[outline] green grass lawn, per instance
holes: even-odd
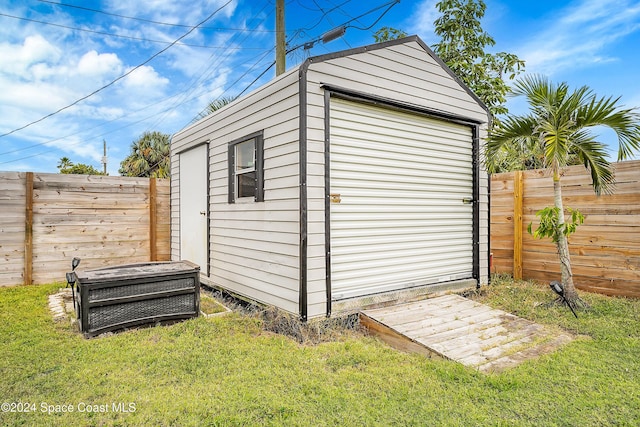
[[[0,412],[0,425],[50,426],[109,425],[179,426],[234,425],[367,426],[372,425],[525,426],[640,426],[640,301],[581,294],[592,307],[576,320],[566,308],[540,305],[553,299],[550,289],[498,278],[477,300],[541,323],[556,325],[581,336],[558,351],[499,374],[485,375],[455,363],[397,352],[374,338],[348,333],[339,341],[304,346],[289,338],[264,331],[258,319],[234,313],[224,317],[198,318],[168,326],[139,329],[89,340],[84,339],[67,323],[54,323],[47,307],[47,296],[57,291],[59,285],[0,288],[0,401],[34,405],[35,412]],[[61,412],[66,404],[75,412]]]

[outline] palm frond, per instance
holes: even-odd
[[[574,149],[581,162],[590,173],[591,177],[592,185],[596,194],[599,195],[603,193],[608,194],[612,193],[615,180],[613,169],[607,158],[606,146],[600,142],[596,141],[593,136],[586,130],[584,129],[573,136],[574,141]]]
[[[532,153],[543,152],[544,159],[539,163],[552,168],[557,172],[566,166],[579,160],[590,172],[596,194],[610,190],[614,178],[607,160],[606,147],[595,139],[592,131],[593,126],[604,126],[610,128],[617,134],[619,145],[618,160],[627,159],[640,150],[640,113],[635,109],[626,109],[619,106],[620,98],[608,97],[598,98],[589,87],[583,86],[571,91],[567,83],[552,84],[548,78],[538,75],[529,75],[517,81],[511,91],[512,95],[526,97],[530,108],[530,114],[526,116],[509,116],[501,121],[490,133],[485,152],[487,165],[499,163],[510,167],[518,163],[520,159],[525,158],[519,148],[528,145]]]

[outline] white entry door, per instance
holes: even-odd
[[[179,156],[180,167],[179,184],[180,230],[180,259],[191,261],[199,265],[201,274],[208,275],[208,188],[208,145],[204,144],[183,152]]]

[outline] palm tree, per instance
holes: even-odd
[[[170,135],[155,131],[153,132],[144,132],[140,138],[132,143],[131,150],[131,154],[122,161],[119,173],[123,176],[166,178],[170,177]]]
[[[198,120],[205,117],[214,112],[229,104],[234,101],[238,97],[227,96],[229,97],[221,97],[211,101],[203,111],[199,113],[195,120]]]
[[[575,224],[566,224],[561,189],[561,173],[575,155],[590,173],[595,194],[611,193],[614,182],[614,173],[611,165],[607,160],[606,146],[597,140],[592,129],[597,126],[608,127],[617,134],[619,146],[617,161],[625,160],[640,148],[640,116],[635,109],[626,109],[618,105],[619,98],[598,98],[586,85],[570,92],[567,83],[553,84],[546,78],[539,76],[530,76],[516,82],[512,91],[515,96],[526,96],[530,109],[529,115],[509,116],[498,124],[490,133],[485,154],[489,162],[507,145],[514,143],[538,147],[543,154],[542,165],[549,169],[553,177],[555,219],[553,223],[554,231],[545,236],[553,238],[558,250],[565,298],[572,303],[579,301],[573,280],[568,246],[567,235],[575,229]]]
[[[73,162],[67,157],[66,156],[61,158],[57,166],[58,169],[62,171],[70,168],[73,166]]]

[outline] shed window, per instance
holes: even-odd
[[[229,203],[233,203],[240,199],[252,199],[257,202],[264,200],[263,193],[263,138],[262,131],[234,141],[229,144]]]

